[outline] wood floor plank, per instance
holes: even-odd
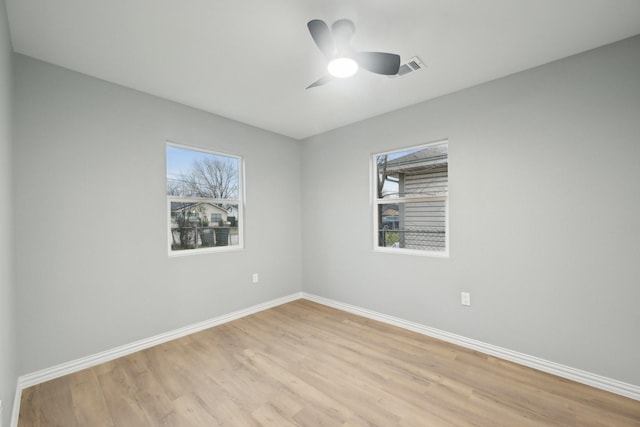
[[[132,384],[126,373],[122,367],[122,365],[128,362],[129,358],[121,358],[114,362],[114,367],[106,374],[99,375],[98,378],[113,424],[118,426],[125,425],[135,425],[144,426],[149,425],[149,421],[139,403],[137,396],[137,390]]]
[[[291,418],[284,413],[276,406],[270,403],[261,406],[252,412],[252,415],[261,426],[276,427],[295,427],[297,424],[290,420]]]
[[[71,396],[73,403],[74,414],[78,425],[83,426],[110,427],[114,425],[112,420],[99,383],[94,371],[89,369],[85,369],[69,377],[70,383]]]
[[[40,419],[42,410],[40,402],[41,394],[39,391],[39,385],[36,385],[23,390],[21,396],[21,402],[19,416],[19,426],[26,425],[25,419],[29,424],[31,427],[40,427],[41,425]]]
[[[19,427],[80,426],[174,427],[257,426],[408,426],[640,426],[640,402],[622,397],[409,331],[303,300],[298,300],[224,324],[82,371],[25,389],[22,394]]]
[[[25,419],[30,420],[25,423],[20,425],[29,426],[46,427],[50,426],[57,427],[63,427],[67,426],[74,427],[78,425],[74,412],[74,408],[70,385],[71,380],[69,376],[60,378],[34,386],[33,393],[27,393],[26,399],[27,405],[25,409]],[[35,402],[35,408],[29,408],[29,402]],[[26,418],[28,413],[32,418]],[[21,406],[21,415],[22,413],[22,404]],[[25,400],[23,395],[23,403]]]

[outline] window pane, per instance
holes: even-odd
[[[378,246],[383,247],[402,248],[419,250],[446,251],[446,201],[422,201],[420,202],[401,202],[396,205],[386,204],[380,204],[378,208],[382,210],[381,222],[379,226]]]
[[[172,146],[167,146],[167,194],[171,196],[225,199],[239,199],[239,162],[237,158],[195,150],[186,149]]]
[[[181,201],[170,201],[171,211],[171,251],[178,251],[201,248],[239,245],[239,231],[238,204],[228,204],[214,203],[210,201]],[[213,222],[209,219],[213,218],[219,219]]]
[[[445,143],[432,145],[400,152],[384,154],[376,156],[379,191],[378,198],[386,199],[399,197],[442,196],[448,194],[448,147]]]

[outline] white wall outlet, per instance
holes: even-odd
[[[253,273],[252,278],[252,282],[253,284],[257,284],[259,281],[259,277],[258,273]]]
[[[471,306],[470,295],[470,293],[466,292],[461,292],[461,304],[467,306]]]

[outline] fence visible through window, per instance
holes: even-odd
[[[172,250],[191,249],[224,246],[239,245],[239,237],[237,227],[218,227],[200,226],[185,226],[172,228],[171,232],[172,236]]]
[[[391,229],[383,228],[379,233],[379,238],[380,246],[384,247],[401,248],[434,251],[443,251],[446,246],[446,233],[444,229]]]

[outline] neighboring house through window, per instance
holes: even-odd
[[[226,222],[226,215],[223,215],[223,213],[211,213],[211,221],[210,219],[211,224],[215,224],[222,225],[221,222]]]
[[[166,153],[167,168],[168,246],[170,255],[181,255],[241,248],[243,244],[242,234],[242,162],[241,157],[171,144],[167,144]]]
[[[375,249],[419,254],[448,255],[448,141],[443,141],[416,147],[374,155],[375,169],[376,175],[374,179],[374,217],[375,231],[374,242]]]

